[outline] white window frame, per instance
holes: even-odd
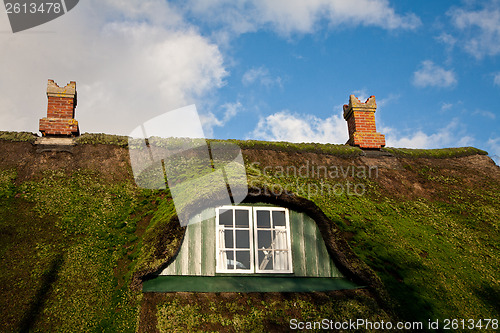
[[[216,273],[249,274],[257,273],[260,274],[286,274],[293,273],[293,268],[291,242],[289,215],[289,209],[280,207],[257,206],[253,207],[247,206],[222,206],[217,208],[216,209],[216,254]],[[233,227],[235,222],[235,210],[246,210],[249,212],[250,244],[250,269],[229,269],[226,267],[222,267],[220,260],[221,253],[226,251],[226,249],[220,249],[220,232],[226,229],[224,225],[219,225],[219,214],[220,210],[232,210],[233,214]],[[275,230],[278,228],[273,228],[272,215],[272,211],[283,211],[285,214],[285,220],[286,244],[287,248],[282,251],[287,251],[288,269],[286,270],[268,270],[259,268],[257,243],[258,245],[258,230]],[[257,227],[257,211],[269,211],[271,227],[265,229]],[[232,227],[233,232],[239,228]],[[233,234],[233,240],[235,243],[235,234]],[[274,260],[275,255],[271,256]],[[234,256],[234,260],[236,260],[236,256]],[[272,267],[275,267],[274,262]]]
[[[253,207],[254,234],[254,243],[255,251],[254,255],[255,261],[255,272],[258,273],[293,273],[293,267],[291,251],[291,239],[290,235],[289,214],[288,209],[280,207],[268,207],[263,206],[259,207]],[[287,270],[279,270],[273,269],[274,270],[259,269],[258,254],[259,249],[257,249],[258,239],[258,230],[276,230],[279,228],[273,228],[272,211],[283,211],[285,214],[285,226],[284,230],[286,233],[286,249],[282,249],[287,252],[288,268]],[[270,211],[270,218],[271,228],[257,228],[257,211]],[[273,242],[270,246],[274,247]],[[273,254],[273,260],[276,256]],[[273,267],[275,267],[275,263],[273,263]],[[276,250],[272,249],[273,253]]]
[[[224,206],[216,208],[216,273],[237,273],[239,274],[244,273],[254,273],[254,263],[253,234],[253,230],[252,207],[240,206]],[[219,259],[221,255],[221,252],[225,252],[228,250],[220,248],[220,232],[227,229],[233,229],[233,244],[234,246],[236,241],[235,232],[237,230],[246,230],[246,228],[235,228],[235,210],[244,210],[248,211],[249,219],[248,226],[249,233],[250,269],[235,269],[237,268],[230,269],[226,267],[222,267]],[[220,210],[232,210],[233,218],[233,228],[227,228],[223,225],[219,225],[219,214]],[[237,250],[234,247],[234,254]],[[236,261],[236,254],[233,259]]]

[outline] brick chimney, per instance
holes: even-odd
[[[79,136],[79,131],[78,123],[74,118],[77,102],[76,82],[72,81],[64,87],[59,87],[54,81],[49,79],[47,86],[47,95],[48,101],[47,116],[39,120],[39,129],[43,136]]]
[[[343,106],[344,114],[344,119],[348,122],[349,139],[346,144],[354,146],[358,146],[361,148],[371,148],[378,149],[385,146],[385,135],[376,132],[375,117],[374,115],[377,107],[375,100],[375,96],[371,96],[363,103],[358,100],[354,95],[350,95],[349,104]]]

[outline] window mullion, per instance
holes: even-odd
[[[237,249],[236,242],[236,222],[235,217],[236,219],[235,209],[232,209],[232,215],[233,223],[232,227],[233,241],[232,254],[233,252],[233,266],[232,270],[236,271],[236,247]]]
[[[252,222],[253,218],[252,210],[250,209],[249,208],[248,213],[249,218],[248,223],[249,245],[250,249],[249,248],[250,254],[250,270],[254,273],[255,273],[254,256],[254,246],[253,242],[254,240],[252,232],[253,232],[253,226]]]
[[[252,223],[254,238],[254,272],[256,272],[259,266],[258,265],[258,242],[257,227],[257,223],[256,219],[257,219],[256,209],[254,206],[252,209]]]
[[[273,267],[273,270],[277,269],[276,268],[276,255],[275,257],[276,251],[275,253],[277,237],[276,232],[274,226],[274,224],[272,210],[269,210],[270,221],[271,233],[271,255]]]

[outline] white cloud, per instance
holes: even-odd
[[[191,104],[224,84],[223,79],[227,75],[222,55],[217,46],[204,37],[193,27],[182,21],[182,17],[165,1],[153,0],[124,2],[116,0],[89,0],[80,2],[77,7],[60,18],[26,32],[0,34],[0,76],[9,79],[0,81],[0,129],[38,131],[38,119],[45,116],[47,102],[45,94],[47,79],[52,78],[62,87],[71,80],[77,81],[78,101],[76,116],[82,131],[126,134],[139,124],[159,114]],[[0,15],[0,27],[9,30],[6,15]]]
[[[355,90],[351,93],[353,94],[357,97],[359,101],[364,102],[370,97],[370,96],[365,88],[362,89],[356,90]]]
[[[377,105],[377,107],[379,110],[387,105],[389,105],[399,100],[401,96],[399,94],[389,93],[389,95],[385,98],[380,99],[376,101]]]
[[[223,120],[224,124],[225,123],[231,119],[243,109],[242,104],[239,102],[235,102],[237,103],[227,103],[222,106],[225,110]]]
[[[295,33],[309,33],[314,32],[322,21],[326,21],[331,26],[346,26],[351,27],[359,25],[376,26],[386,29],[414,29],[420,25],[421,21],[416,15],[411,13],[403,15],[396,14],[387,0],[306,0],[243,0],[239,1],[227,0],[192,0],[185,3],[184,9],[216,26],[221,27],[223,31],[229,29],[234,33],[239,34],[259,29],[263,27],[268,27],[284,35],[289,35]]]
[[[282,87],[281,77],[273,77],[270,75],[269,71],[266,67],[262,66],[261,67],[249,69],[249,70],[245,72],[242,78],[242,83],[245,85],[250,85],[257,82],[264,86],[269,87],[276,85]]]
[[[326,119],[322,119],[312,115],[301,115],[292,113],[286,109],[261,119],[255,129],[251,134],[251,139],[258,139],[274,141],[305,142],[332,143],[344,144],[348,138],[347,122],[338,115],[334,115]]]
[[[342,115],[342,104],[332,108],[340,111],[327,118],[322,118],[309,114],[298,114],[285,109],[281,111],[260,119],[256,127],[247,138],[251,139],[257,139],[273,141],[306,142],[344,144],[348,139],[348,130],[347,123]],[[387,98],[377,100],[379,109],[391,102],[398,99],[400,95],[390,94]],[[369,97],[365,89],[353,91],[353,93],[359,100],[364,101]]]
[[[284,110],[260,119],[254,131],[250,133],[249,138],[273,141],[304,142],[310,142],[344,144],[348,138],[347,122],[339,115],[332,115],[331,117],[324,119],[311,115],[305,115],[293,113],[287,110]],[[378,126],[377,132],[384,134],[386,139],[386,146],[391,147],[414,148],[438,148],[472,146],[476,141],[473,136],[468,134],[465,126],[460,122],[458,118],[454,118],[451,122],[434,133],[425,133],[421,130],[405,131],[404,132],[388,126]],[[497,139],[496,143],[500,145],[500,139]]]
[[[496,73],[494,75],[494,84],[500,86],[500,72]]]
[[[332,24],[336,25],[341,24],[354,24],[378,26],[387,29],[414,29],[420,25],[421,21],[416,15],[411,13],[401,16],[395,13],[394,9],[390,7],[388,0],[366,0],[344,1],[343,0],[329,1],[323,1],[329,5],[329,14]]]
[[[449,49],[450,51],[454,47],[457,41],[455,37],[448,33],[441,33],[440,35],[436,37],[436,40],[446,45]]]
[[[459,44],[463,46],[466,51],[477,58],[481,58],[486,55],[493,56],[500,54],[500,2],[493,0],[488,2],[482,2],[483,6],[481,9],[473,10],[469,10],[461,8],[454,8],[447,13],[450,17],[453,25],[460,31]]]
[[[452,35],[448,33],[442,32],[439,36],[435,37],[436,40],[441,43],[445,45],[445,47],[447,54],[446,64],[451,64],[452,62],[453,51],[457,42],[457,39]]]
[[[453,103],[447,103],[443,102],[441,106],[441,109],[439,109],[443,112],[446,111],[450,109],[454,106]]]
[[[497,116],[493,113],[489,111],[478,109],[473,112],[473,115],[480,115],[480,116],[488,118],[494,120],[496,117]]]
[[[214,127],[222,127],[244,109],[242,105],[239,101],[234,103],[227,103],[221,106],[223,113],[222,117],[220,119],[212,112],[205,113],[200,116],[201,121],[204,129],[205,134],[208,138],[213,136],[213,131]]]
[[[382,126],[379,131],[386,136],[386,146],[390,147],[413,148],[437,148],[456,147],[471,146],[476,141],[473,137],[467,134],[464,126],[460,123],[458,119],[453,119],[450,123],[436,132],[437,133],[427,134],[420,130],[409,133],[402,133],[398,130],[387,126]]]
[[[446,70],[443,68],[434,64],[431,60],[427,60],[422,62],[420,68],[414,72],[413,80],[413,84],[418,87],[450,87],[455,85],[457,81],[455,73],[451,70]]]

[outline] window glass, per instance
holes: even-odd
[[[289,251],[275,251],[275,269],[278,270],[289,270],[288,254],[287,252]]]
[[[229,248],[234,248],[233,241],[233,234],[232,229],[230,229],[223,231],[224,233],[224,247],[222,248],[226,248],[231,249]]]
[[[270,249],[271,247],[272,239],[270,230],[258,230],[257,235],[257,242],[258,246],[257,246],[259,250],[262,249]]]
[[[251,265],[250,264],[250,251],[236,251],[236,269],[242,269],[246,270],[250,269]]]
[[[233,269],[234,267],[234,252],[232,251],[227,251],[225,252],[227,264],[227,269]]]
[[[261,270],[273,270],[273,253],[274,252],[270,251],[259,250],[258,253],[258,269]]]
[[[240,228],[249,228],[249,211],[247,210],[235,210],[235,227]]]
[[[236,235],[236,248],[240,248],[238,249],[244,248],[249,249],[250,247],[250,234],[249,230],[237,230],[235,231]]]
[[[280,226],[285,227],[286,223],[285,216],[285,212],[283,211],[273,211],[272,214],[273,226]]]
[[[260,228],[269,228],[271,227],[270,218],[270,212],[268,211],[258,210],[257,213],[257,227]]]
[[[232,221],[233,219],[233,211],[231,210],[225,210],[221,209],[219,213],[219,225],[224,225],[229,227],[233,225]]]

